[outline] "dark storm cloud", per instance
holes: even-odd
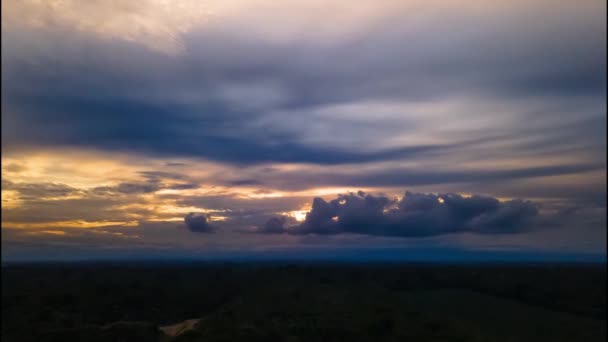
[[[473,232],[481,234],[506,234],[527,231],[539,212],[537,206],[529,201],[515,200],[501,202],[495,198],[479,196],[463,197],[457,194],[438,194],[440,195],[407,192],[401,201],[382,196],[375,196],[361,192],[349,193],[327,202],[321,198],[314,198],[312,205],[312,210],[308,213],[304,222],[298,226],[286,227],[284,219],[274,217],[259,229],[262,233],[318,234],[322,235],[348,233],[371,235],[403,237],[421,237],[463,232]]]
[[[221,26],[187,33],[183,37],[185,48],[183,55],[167,56],[142,47],[114,40],[100,40],[83,32],[3,30],[3,109],[4,127],[2,133],[3,149],[12,150],[29,146],[77,146],[142,152],[155,155],[200,157],[237,164],[252,164],[268,162],[299,162],[323,164],[359,163],[399,159],[414,159],[456,145],[416,144],[388,149],[371,147],[372,152],[306,141],[297,127],[279,128],[278,123],[307,116],[306,111],[332,105],[365,101],[400,101],[413,102],[441,100],[464,94],[486,97],[501,103],[523,98],[540,98],[547,102],[585,97],[601,103],[605,89],[605,30],[596,24],[601,17],[593,15],[587,22],[576,20],[566,21],[548,16],[540,23],[511,24],[506,20],[496,20],[491,26],[479,18],[464,19],[454,16],[418,32],[396,20],[369,28],[336,44],[323,45],[295,40],[282,44],[248,37],[246,29],[238,32]],[[243,96],[225,96],[222,89],[236,85],[245,89]],[[366,141],[381,142],[384,136],[366,130]],[[377,131],[386,133],[395,126],[387,121]],[[258,91],[266,87],[272,95],[267,101]],[[267,130],[254,125],[262,121],[270,124]],[[343,121],[333,125],[342,128],[353,124]],[[316,122],[322,128],[330,123]],[[269,114],[286,113],[278,118]]]
[[[208,220],[208,215],[203,213],[189,213],[184,217],[184,221],[189,230],[193,232],[200,233],[208,233],[214,231]]]

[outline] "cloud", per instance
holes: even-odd
[[[176,183],[174,184],[167,185],[163,188],[165,189],[182,190],[196,189],[200,187],[200,185],[195,183]]]
[[[143,176],[149,180],[152,181],[160,179],[174,179],[178,180],[184,178],[184,175],[178,173],[161,171],[140,171],[137,173]]]
[[[189,230],[193,232],[200,233],[208,233],[213,231],[212,227],[208,221],[208,215],[203,213],[189,213],[184,217],[184,221]]]
[[[118,192],[127,194],[138,193],[150,193],[159,190],[159,185],[155,183],[120,183],[116,188]]]
[[[122,182],[115,186],[103,186],[92,188],[91,192],[98,195],[105,195],[114,193],[129,194],[141,194],[152,193],[162,188],[159,183],[146,183]]]
[[[15,191],[19,194],[19,198],[23,200],[37,200],[47,198],[55,198],[64,197],[69,195],[78,193],[80,190],[64,184],[47,182],[45,183],[36,183],[14,182],[2,178],[2,190],[8,190]]]
[[[140,182],[122,182],[114,186],[102,186],[93,188],[92,192],[99,195],[116,193],[125,194],[144,194],[153,193],[159,190],[167,189],[180,190],[196,189],[200,186],[199,184],[187,182],[174,183],[175,180],[181,180],[186,178],[184,175],[166,172],[156,171],[141,171],[137,173],[144,177],[146,181]],[[172,182],[167,182],[168,180]]]
[[[468,224],[472,231],[484,233],[491,233],[518,232],[526,230],[528,222],[538,214],[538,208],[529,201],[517,200],[512,200],[500,204],[498,209],[483,213],[474,217]]]
[[[242,179],[238,180],[232,180],[227,182],[227,184],[235,186],[257,185],[261,185],[263,184],[259,181],[254,179]]]
[[[184,46],[179,36],[193,27],[203,24],[210,15],[204,3],[197,1],[183,1],[177,7],[164,1],[146,0],[131,4],[118,4],[105,0],[95,0],[84,3],[80,1],[71,0],[63,1],[55,1],[51,0],[42,5],[37,1],[26,0],[18,1],[6,0],[5,7],[8,13],[3,16],[3,23],[6,17],[7,25],[28,25],[43,29],[53,25],[59,25],[69,30],[74,30],[96,35],[102,39],[117,39],[141,44],[153,50],[171,55],[181,52]],[[27,20],[22,19],[27,16]]]
[[[507,234],[527,231],[539,212],[537,206],[530,201],[520,200],[500,201],[495,198],[476,195],[468,197],[450,193],[437,195],[431,194],[406,192],[403,198],[399,201],[381,195],[377,196],[361,192],[342,195],[328,202],[321,198],[314,198],[311,210],[302,224],[288,228],[284,227],[285,221],[278,218],[270,219],[259,231],[266,233],[316,234],[322,235],[348,233],[370,235],[404,237],[418,237],[433,236],[452,233],[472,232],[482,234]]]
[[[183,8],[166,14],[166,6],[152,5],[159,13],[138,12],[147,6],[117,6],[107,1],[85,6],[73,2],[69,17],[54,9],[42,27],[3,25],[3,109],[2,150],[47,146],[70,146],[114,151],[123,150],[151,155],[200,157],[227,163],[252,165],[273,162],[331,164],[362,163],[412,159],[451,153],[460,140],[440,130],[452,118],[477,132],[503,129],[512,134],[526,136],[525,126],[557,140],[575,143],[552,130],[557,122],[583,116],[605,117],[597,108],[605,102],[605,54],[604,3],[588,2],[574,10],[568,6],[528,6],[524,2],[498,10],[489,5],[478,8],[479,16],[470,16],[469,9],[451,4],[446,6],[455,14],[446,19],[437,3],[423,12],[400,7],[368,5],[361,18],[391,18],[356,25],[327,43],[318,28],[320,22],[298,19],[298,29],[280,20],[285,27],[273,27],[275,21],[262,20],[269,8],[252,6],[228,15],[210,29],[187,27],[175,37],[185,46],[179,57],[159,54],[132,42],[132,18],[149,15],[155,32],[175,32],[174,25],[193,12]],[[529,114],[520,108],[521,120],[503,117],[499,110],[521,102],[539,106]],[[100,35],[118,30],[111,23],[124,29],[126,40],[102,39]],[[337,5],[339,17],[350,22],[351,2],[341,2]],[[471,105],[458,107],[460,97],[476,103],[481,98],[490,103],[484,109]],[[448,112],[448,120],[416,107],[424,105]],[[569,112],[556,114],[547,106],[577,105]],[[87,13],[96,13],[91,23],[105,22],[109,25],[81,25]],[[538,129],[534,121],[540,112],[551,112]],[[394,104],[389,114],[368,104]],[[586,127],[574,139],[585,143],[590,129]],[[542,23],[533,20],[522,22],[522,14],[546,18]],[[279,33],[292,32],[280,43],[271,39]],[[264,94],[271,99],[252,106],[250,102]],[[335,106],[352,105],[352,112],[342,113]],[[593,133],[594,142],[601,141],[606,133]],[[582,100],[592,104],[590,109],[577,106]],[[27,13],[9,16],[18,19],[28,17]],[[421,139],[417,132],[424,132],[430,138]],[[34,12],[43,16],[45,5]],[[303,37],[296,32],[308,32],[313,35]],[[67,20],[68,26],[52,26]],[[496,151],[509,154],[508,147]]]
[[[176,162],[166,162],[166,164],[164,165],[171,167],[178,167],[185,166],[188,164]]]
[[[326,172],[322,170],[315,172],[306,169],[280,172],[276,172],[271,177],[263,174],[258,175],[264,184],[282,189],[298,190],[318,186],[386,187],[431,185],[442,184],[469,183],[482,184],[486,183],[495,185],[496,182],[520,179],[566,175],[592,171],[605,170],[605,164],[599,163],[581,163],[577,164],[564,164],[506,169],[458,169],[430,170],[417,168],[389,167],[382,169],[368,170],[341,168]]]
[[[17,173],[26,170],[26,167],[23,166],[15,163],[11,163],[3,167],[3,170],[7,172],[13,173]]]
[[[282,217],[273,217],[268,220],[261,228],[260,226],[259,232],[264,233],[283,233],[285,230],[286,218],[281,216]]]
[[[180,220],[188,212],[222,213],[216,240],[232,228],[248,229],[278,214],[302,210],[312,196],[361,189],[396,193],[405,187],[415,190],[485,193],[503,197],[536,199],[543,209],[555,204],[585,208],[561,215],[571,227],[605,227],[606,115],[606,2],[594,0],[555,4],[550,0],[465,3],[461,1],[397,1],[365,2],[316,0],[284,3],[268,1],[188,1],[179,6],[156,0],[119,5],[110,0],[45,2],[11,0],[2,15],[2,162],[13,157],[3,170],[3,215],[16,222],[79,220]],[[337,241],[358,232],[365,242],[397,236],[429,236],[466,231],[478,236],[536,228],[543,213],[528,201],[500,201],[488,197],[460,198],[449,195],[410,194],[407,200],[348,193],[335,202],[318,199],[305,223],[295,227],[291,217],[278,218],[259,229],[268,233],[291,232],[285,236],[251,235],[247,238],[284,240],[327,239],[313,234],[333,234]],[[91,156],[67,163],[55,154],[75,151]],[[209,216],[188,216],[192,225],[209,228]],[[122,157],[110,163],[96,163],[99,155]],[[557,219],[551,216],[540,225],[553,225]],[[214,13],[214,19],[207,23],[206,9]],[[184,241],[191,234],[183,228]]]

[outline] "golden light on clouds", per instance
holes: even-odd
[[[17,172],[12,172],[4,167],[2,171],[3,178],[16,182],[41,183],[61,183],[77,188],[85,189],[95,187],[112,185],[118,181],[133,180],[140,178],[136,173],[140,166],[136,164],[125,162],[126,157],[119,154],[114,155],[85,150],[72,150],[42,151],[21,154],[18,158],[11,156],[2,156],[2,165],[19,164],[22,169]]]
[[[289,216],[293,218],[297,221],[299,222],[303,222],[306,218],[308,211],[304,210],[298,210],[296,211],[292,211],[288,213]]]
[[[44,231],[40,231],[40,233],[54,235],[59,235],[61,236],[66,235],[66,232],[58,230],[42,230]]]
[[[2,190],[1,192],[2,204],[2,209],[10,209],[19,207],[21,203],[18,192],[11,190]]]
[[[181,214],[185,215],[191,212],[209,212],[209,210],[203,208],[191,206],[180,206],[161,204],[162,205],[157,205],[153,207],[154,212],[161,214]]]
[[[215,222],[221,222],[225,221],[230,218],[226,216],[213,215],[210,215],[209,218],[210,221]]]
[[[301,222],[305,221],[307,214],[311,211],[312,207],[311,207],[310,203],[306,203],[306,204],[300,207],[299,210],[289,211],[290,212],[281,213],[279,214],[284,215],[293,218],[296,222]]]
[[[343,236],[308,239],[302,235],[372,235],[375,244],[385,237],[431,236],[455,230],[447,226],[464,226],[464,234],[483,232],[472,226],[495,224],[498,233],[503,226],[518,225],[545,210],[572,212],[573,225],[605,226],[605,219],[583,211],[605,211],[606,176],[605,111],[597,111],[606,99],[600,95],[597,71],[605,68],[606,53],[597,38],[605,38],[605,1],[593,0],[555,4],[555,0],[469,1],[445,0],[287,0],[2,0],[3,69],[2,118],[4,125],[2,144],[2,234],[21,246],[28,238],[66,248],[83,243],[118,249],[117,241],[141,233],[143,246],[179,250],[192,244],[202,254],[233,248],[244,250],[295,243],[308,249],[314,243],[340,244]],[[470,213],[486,212],[472,223],[462,222]],[[509,51],[509,59],[494,54],[501,48]],[[315,202],[315,220],[306,221]],[[273,235],[300,228],[297,234]],[[264,234],[238,235],[245,230]],[[413,197],[402,201],[405,191]],[[429,226],[418,230],[419,221]]]
[[[279,198],[287,196],[287,194],[283,192],[275,191],[274,192],[270,192],[256,193],[257,192],[247,193],[239,196],[239,198],[246,199],[253,199],[274,198]]]
[[[272,167],[277,176],[282,168],[290,172],[314,173],[320,171],[317,166],[292,164],[279,165],[269,164],[244,168],[202,160],[186,159],[175,160],[143,156],[134,157],[124,154],[72,149],[23,153],[17,158],[8,154],[2,157],[2,193],[3,227],[28,231],[47,231],[46,235],[51,235],[63,229],[90,229],[109,227],[134,227],[146,222],[170,222],[180,226],[188,213],[206,213],[210,222],[231,225],[231,218],[243,208],[258,208],[266,205],[265,211],[288,217],[291,222],[303,222],[310,211],[312,198],[321,197],[327,200],[334,199],[337,194],[345,194],[361,190],[367,193],[387,193],[397,201],[402,200],[403,188],[350,188],[334,186],[314,187],[301,190],[283,190],[266,185],[265,179],[259,186],[249,184],[231,186],[229,181],[240,178],[256,180],[259,170]],[[546,182],[573,179],[572,183],[583,183],[581,176],[560,176],[546,178]],[[144,191],[122,192],[117,189],[124,183],[143,187]],[[470,193],[459,192],[464,198],[471,197]],[[507,197],[496,197],[502,201],[511,199]],[[31,218],[44,217],[44,222]],[[112,191],[95,190],[106,187]],[[177,169],[170,164],[180,164]],[[384,209],[386,214],[393,207]],[[183,189],[178,187],[182,184],[186,185]],[[445,199],[439,198],[441,204]]]
[[[181,52],[184,48],[181,35],[206,22],[210,15],[206,1],[192,0],[169,1],[161,0],[116,1],[106,0],[93,0],[89,1],[71,0],[49,0],[45,1],[27,0],[9,0],[3,2],[3,13],[2,18],[3,30],[5,26],[25,25],[37,29],[55,29],[66,27],[73,30],[96,35],[105,39],[118,39],[142,44],[157,51],[169,54],[175,54]]]
[[[19,229],[33,229],[56,228],[93,228],[117,226],[126,227],[135,227],[139,225],[139,221],[94,221],[75,220],[71,221],[60,221],[38,222],[2,222],[2,228]]]

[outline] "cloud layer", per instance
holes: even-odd
[[[494,150],[497,158],[526,152],[531,144],[545,154],[558,147],[583,147],[597,159],[604,144],[600,143],[605,115],[600,109],[604,99],[606,66],[605,31],[601,2],[587,1],[574,7],[542,1],[533,4],[517,1],[511,6],[480,5],[477,10],[449,2],[411,5],[419,11],[392,1],[376,6],[354,6],[360,10],[347,10],[353,2],[336,1],[334,6],[348,29],[328,41],[327,32],[313,29],[323,23],[297,20],[295,25],[260,20],[288,10],[282,6],[241,4],[241,11],[226,10],[225,17],[209,25],[176,27],[182,16],[207,13],[192,4],[171,12],[161,2],[123,8],[106,1],[95,1],[88,7],[69,1],[64,12],[54,7],[12,5],[12,20],[3,26],[3,114],[2,149],[8,151],[45,146],[65,146],[128,151],[153,155],[198,157],[226,163],[248,165],[272,162],[330,164],[365,163],[457,155],[473,156]],[[132,17],[154,23],[141,30],[177,37],[184,49],[177,55],[166,55],[136,43],[142,40],[130,33]],[[105,24],[101,32],[75,19],[89,13]],[[321,3],[303,7],[302,18],[323,13]],[[293,32],[278,42],[268,32]],[[499,136],[508,141],[499,148],[488,146]],[[366,20],[357,20],[353,13],[370,13]],[[543,22],[525,19],[527,15],[544,18]],[[17,18],[42,17],[34,23]],[[569,131],[559,130],[566,120]]]
[[[438,0],[325,1],[219,0],[169,2],[162,0],[120,2],[108,0],[7,0],[2,2],[2,222],[3,244],[32,245],[82,246],[134,246],[196,251],[317,247],[330,251],[345,245],[403,246],[409,236],[417,243],[501,247],[507,246],[605,251],[606,217],[606,1],[591,0],[557,3],[553,0],[474,1]],[[394,200],[406,188],[411,191],[403,200]],[[365,194],[349,193],[361,189]]]
[[[483,234],[506,234],[526,231],[538,213],[538,207],[530,201],[518,200],[500,201],[496,198],[479,196],[464,197],[457,194],[430,194],[406,192],[400,201],[383,196],[376,196],[360,192],[341,195],[328,202],[320,198],[314,198],[311,210],[302,224],[286,228],[284,218],[272,218],[258,230],[265,233],[316,234],[324,235],[346,233],[402,237],[421,237],[463,232],[471,232]]]

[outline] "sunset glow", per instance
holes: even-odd
[[[293,1],[245,0],[171,1],[56,1],[10,0],[2,2],[2,238],[3,258],[44,259],[60,255],[66,258],[127,252],[137,256],[208,256],[279,252],[296,256],[299,250],[374,249],[404,255],[414,246],[461,251],[495,250],[606,255],[606,54],[605,1],[556,2],[547,0],[521,1]]]

